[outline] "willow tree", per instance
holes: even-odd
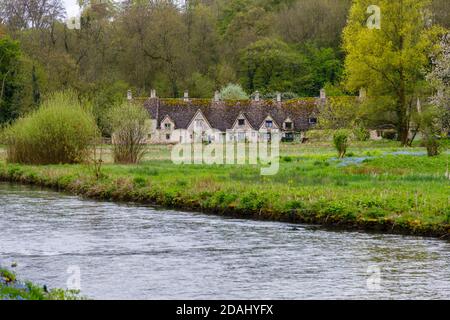
[[[405,146],[409,143],[408,138],[412,116],[416,106],[417,96],[423,84],[424,76],[424,70],[429,67],[429,55],[433,50],[442,29],[432,25],[430,17],[430,0],[354,0],[351,8],[348,22],[343,33],[343,46],[346,53],[345,67],[346,75],[346,83],[349,90],[356,90],[362,87],[366,88],[369,96],[384,102],[389,101],[385,106],[385,110],[390,116],[389,121],[396,127],[399,141]]]

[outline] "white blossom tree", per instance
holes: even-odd
[[[450,31],[441,40],[439,52],[432,57],[433,67],[432,71],[428,74],[427,79],[435,90],[435,94],[431,98],[431,104],[437,107],[438,109],[441,130],[448,132],[450,131]]]

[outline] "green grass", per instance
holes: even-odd
[[[432,158],[424,156],[398,155],[382,155],[386,153],[405,150],[396,143],[383,141],[353,144],[348,151],[352,157],[373,156],[361,164],[354,164],[343,167],[338,160],[334,160],[336,153],[329,143],[309,145],[282,144],[280,170],[276,176],[261,176],[259,166],[197,165],[174,165],[170,160],[170,146],[151,146],[143,164],[130,166],[107,164],[103,167],[103,179],[94,180],[90,167],[82,165],[25,166],[0,164],[0,179],[48,186],[93,198],[158,204],[163,206],[245,217],[297,222],[318,223],[349,228],[357,228],[438,236],[448,236],[450,229],[450,180],[445,178],[446,165],[450,160],[448,153]],[[425,150],[416,146],[406,150],[414,152]]]
[[[41,286],[39,286],[27,281],[23,282],[18,281],[15,274],[9,270],[0,268],[0,300],[6,299],[11,300],[75,300],[86,299],[79,295],[78,291],[58,289],[46,290]]]

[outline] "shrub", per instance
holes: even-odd
[[[113,134],[113,151],[114,161],[117,163],[139,163],[145,153],[146,147],[146,137],[149,129],[146,123],[149,118],[147,111],[141,106],[126,102],[115,107],[111,110],[108,116]]]
[[[231,83],[226,86],[226,87],[222,88],[221,92],[221,98],[224,100],[245,100],[249,99],[249,97],[245,91],[244,91],[240,85],[236,84],[231,84]]]
[[[44,164],[77,163],[85,161],[89,155],[91,144],[98,135],[98,131],[94,117],[81,106],[75,93],[71,91],[67,91],[53,94],[38,110],[23,118],[21,118],[15,123],[5,129],[4,135],[7,146],[7,162],[29,164]]]
[[[422,132],[423,136],[422,143],[427,150],[427,154],[431,157],[439,155],[441,151],[442,147],[441,143],[438,136],[440,132],[439,124],[439,115],[438,111],[434,108],[430,108],[421,115],[421,122]]]
[[[370,137],[370,131],[365,128],[360,126],[353,128],[353,134],[356,140],[359,141],[368,141]]]
[[[347,130],[340,130],[336,131],[333,137],[334,146],[338,152],[339,159],[340,158],[344,158],[346,154],[349,143],[349,134]]]
[[[436,136],[432,134],[428,133],[425,133],[423,137],[423,145],[426,147],[428,156],[433,157],[433,156],[437,156],[440,154],[442,147],[440,142]]]

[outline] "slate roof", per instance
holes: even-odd
[[[168,115],[175,123],[176,129],[186,129],[199,109],[200,109],[213,128],[217,129],[223,132],[232,128],[236,120],[239,116],[241,112],[246,116],[251,125],[255,130],[259,129],[265,119],[270,115],[280,128],[288,117],[293,121],[295,130],[300,131],[310,129],[309,118],[316,117],[318,107],[321,102],[321,99],[301,99],[288,101],[279,103],[272,101],[235,101],[217,102],[193,99],[186,102],[182,100],[152,98],[147,100],[144,104],[152,119],[157,119],[157,128],[160,129],[161,122]]]

